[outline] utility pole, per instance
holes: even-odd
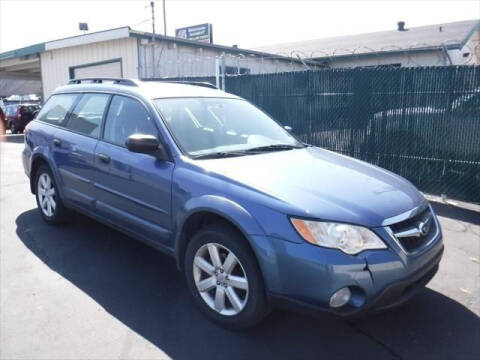
[[[156,41],[155,40],[155,22],[154,5],[154,1],[152,0],[150,3],[152,14],[152,42]]]
[[[155,22],[154,5],[154,1],[152,0],[150,3],[151,8],[152,12],[152,78],[155,78]]]
[[[163,0],[163,12],[164,28],[164,36],[168,35],[167,34],[166,16],[166,11],[165,4],[166,0]]]

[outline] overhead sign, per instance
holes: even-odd
[[[203,24],[187,27],[176,29],[175,34],[176,37],[191,40],[209,43],[213,43],[212,25],[207,23],[208,24]]]

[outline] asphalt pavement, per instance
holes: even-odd
[[[80,215],[73,215],[68,225],[60,227],[47,226],[41,219],[19,158],[24,144],[16,142],[0,143],[0,359],[155,359],[163,358],[186,359],[391,359],[478,359],[480,349],[480,213],[470,209],[464,209],[434,203],[444,232],[445,254],[438,274],[416,298],[399,308],[360,320],[347,320],[324,314],[314,316],[282,311],[273,311],[259,327],[244,331],[229,331],[215,325],[202,316],[191,301],[182,274],[177,271],[173,259],[107,227]]]

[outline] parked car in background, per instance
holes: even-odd
[[[441,230],[433,209],[412,184],[393,173],[354,159],[302,143],[266,114],[245,100],[203,84],[199,85],[117,79],[88,81],[72,80],[71,84],[57,89],[25,132],[25,145],[22,158],[26,174],[30,177],[30,189],[36,196],[39,213],[48,224],[59,224],[67,218],[69,209],[76,210],[143,241],[175,258],[178,268],[182,270],[194,301],[209,318],[227,327],[240,328],[255,325],[275,306],[301,306],[345,316],[375,310],[388,309],[409,299],[436,274],[443,251]]]
[[[41,104],[41,97],[35,94],[29,94],[25,95],[12,95],[4,99],[5,104],[21,104],[25,103],[34,104]]]
[[[3,134],[5,134],[6,130],[6,118],[5,111],[6,109],[2,99],[0,97],[0,132]]]
[[[480,151],[480,141],[465,142],[465,139],[480,139],[480,128],[477,124],[480,116],[480,88],[476,88],[468,93],[454,97],[449,106],[444,108],[428,106],[405,107],[380,111],[374,114],[372,120],[368,125],[368,133],[376,132],[376,141],[388,141],[393,153],[401,155],[407,155],[420,153],[433,158],[446,157],[450,154],[454,154],[460,152],[477,162]],[[433,132],[445,133],[449,134],[448,140],[437,136],[433,136]]]
[[[25,127],[37,114],[41,108],[39,104],[17,104],[13,105],[6,105],[6,128],[10,130],[12,134],[22,133]]]

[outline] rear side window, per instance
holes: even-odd
[[[84,94],[70,116],[66,127],[71,130],[77,132],[90,136],[98,138],[99,136],[103,117],[110,95],[102,94]]]
[[[38,106],[32,105],[28,105],[30,106],[22,106],[22,113],[33,113],[41,108]]]
[[[157,131],[147,111],[141,103],[133,99],[122,96],[114,96],[110,106],[106,120],[104,134],[104,139],[109,142],[125,147],[125,143],[128,137],[133,134],[144,134],[157,136]]]
[[[62,125],[68,112],[71,108],[75,101],[79,95],[75,94],[61,94],[57,95],[53,95],[47,102],[44,106],[39,114],[38,119],[44,122],[56,125]]]

